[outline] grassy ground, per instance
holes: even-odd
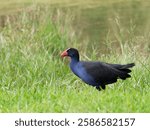
[[[73,16],[70,12],[64,13],[58,10],[54,12],[50,12],[48,6],[40,7],[33,4],[31,12],[21,11],[18,15],[7,17],[4,27],[0,27],[0,95],[0,112],[150,112],[150,100],[149,102],[150,94],[150,56],[149,58],[150,50],[149,42],[150,38],[150,34],[137,36],[132,33],[133,30],[127,30],[121,26],[117,18],[114,19],[112,31],[116,40],[113,41],[109,35],[106,37],[105,44],[109,50],[109,54],[104,54],[94,47],[89,50],[85,47],[87,43],[79,43],[71,25]],[[107,86],[107,90],[99,92],[91,87],[86,85],[71,73],[68,66],[68,60],[62,60],[60,57],[60,52],[69,47],[76,47],[80,49],[82,60],[100,60],[113,63],[128,63],[134,61],[136,65],[133,69],[132,78],[125,81],[119,81],[115,84]],[[113,42],[119,42],[119,47],[114,47]],[[125,33],[130,31],[131,37],[126,37]]]

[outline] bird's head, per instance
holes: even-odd
[[[79,60],[79,54],[77,49],[73,48],[70,48],[66,50],[61,53],[61,57],[65,57],[68,56],[72,58],[70,59],[75,59]]]

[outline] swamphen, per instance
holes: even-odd
[[[112,64],[101,62],[96,62],[80,61],[79,56],[78,50],[74,48],[70,48],[62,52],[61,57],[69,56],[71,58],[70,67],[73,73],[80,78],[86,83],[95,87],[96,87],[96,89],[100,91],[102,89],[100,88],[105,89],[105,85],[117,82],[117,79],[121,79],[124,80],[127,78],[132,77],[128,74],[132,71],[128,68],[130,68],[136,65],[133,63],[128,64],[124,65],[116,64]]]

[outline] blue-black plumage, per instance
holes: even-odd
[[[96,87],[97,90],[105,89],[105,85],[117,82],[117,79],[121,79],[124,80],[127,78],[132,77],[128,74],[132,71],[128,68],[130,68],[136,65],[133,63],[123,65],[117,64],[111,64],[103,62],[94,62],[80,61],[79,57],[79,53],[77,49],[73,48],[70,48],[66,50],[60,55],[63,57],[68,56],[71,58],[70,67],[73,73],[81,79],[86,83],[95,87]]]

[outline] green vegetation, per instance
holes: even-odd
[[[104,38],[102,46],[103,46],[105,51],[100,51],[98,45],[100,43],[89,44],[88,40],[83,40],[79,41],[80,38],[77,36],[72,25],[74,25],[73,18],[76,18],[69,9],[51,9],[51,6],[40,6],[33,4],[30,8],[31,10],[26,11],[25,9],[14,15],[3,16],[4,22],[0,28],[0,105],[0,112],[150,112],[150,81],[150,43],[149,45],[150,37],[150,33],[148,29],[145,33],[135,33],[138,27],[137,27],[131,22],[127,28],[123,25],[119,17],[113,17],[111,20],[110,30]],[[116,84],[108,85],[106,90],[99,92],[92,87],[85,84],[72,74],[68,66],[68,60],[62,60],[60,57],[60,52],[69,47],[75,47],[80,49],[82,60],[99,60],[112,63],[126,63],[135,62],[136,65],[133,69],[131,78],[125,81],[119,80]]]

